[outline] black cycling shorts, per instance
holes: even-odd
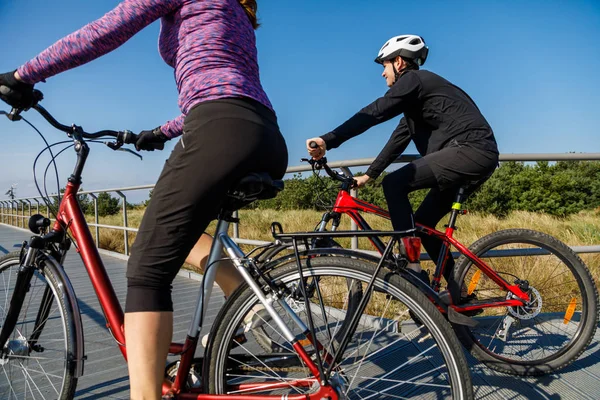
[[[249,99],[224,99],[201,103],[190,110],[185,120],[183,134],[165,164],[141,223],[138,234],[132,247],[127,270],[128,287],[125,312],[154,311],[172,311],[171,286],[176,275],[191,250],[210,222],[215,219],[228,190],[242,178],[252,172],[268,172],[273,179],[281,179],[286,171],[288,158],[286,143],[279,130],[275,114],[260,103]]]

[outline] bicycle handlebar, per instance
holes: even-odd
[[[116,139],[116,141],[112,143],[106,143],[112,150],[117,150],[124,144],[135,144],[139,136],[128,130],[120,131],[108,130],[104,130],[93,133],[86,132],[80,127],[75,125],[69,126],[61,124],[43,107],[36,103],[43,98],[42,93],[36,90],[39,93],[36,97],[36,102],[31,108],[35,109],[51,125],[55,128],[66,133],[70,136],[74,134],[79,135],[83,138],[88,139],[96,139],[102,137],[112,137]],[[21,119],[20,114],[28,109],[12,108],[11,112],[0,111],[0,115],[5,115],[12,121],[17,121]],[[5,86],[0,86],[0,93],[10,89]]]
[[[34,105],[32,108],[39,112],[53,127],[68,134],[79,133],[83,138],[90,139],[95,139],[108,136],[116,138],[118,142],[125,144],[134,144],[137,140],[137,135],[132,132],[127,130],[123,131],[103,130],[93,133],[86,132],[80,127],[74,125],[70,126],[64,125],[60,123],[43,107],[39,105]]]
[[[320,170],[322,169],[333,179],[349,185],[351,187],[355,184],[355,180],[351,177],[349,177],[341,173],[334,171],[328,166],[326,156],[318,160],[302,158],[301,161],[304,162],[308,162],[315,169]]]

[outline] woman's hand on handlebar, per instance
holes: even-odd
[[[135,146],[137,151],[143,150],[147,151],[162,150],[164,149],[164,143],[170,139],[161,131],[160,127],[154,128],[156,129],[142,131],[138,136]]]
[[[309,154],[313,159],[318,160],[324,157],[326,152],[326,147],[325,142],[321,137],[317,137],[306,140],[307,149]]]
[[[9,72],[0,74],[0,98],[5,102],[14,108],[19,109],[28,109],[40,101],[43,97],[42,93],[38,90],[34,90],[34,85],[23,82],[19,79],[17,77],[16,71]]]

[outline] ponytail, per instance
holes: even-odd
[[[257,15],[256,17],[257,9],[257,5],[256,0],[237,0],[244,9],[254,29],[257,29],[260,25],[257,20]]]

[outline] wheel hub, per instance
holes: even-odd
[[[14,357],[28,357],[30,349],[26,338],[20,338],[13,340],[9,340],[5,346],[2,357],[0,360],[0,365],[4,365],[9,362],[10,359]]]
[[[348,391],[348,385],[345,379],[341,375],[336,373],[331,376],[329,380],[330,385],[335,391],[337,395],[338,400],[347,400],[346,394]]]
[[[522,306],[512,307],[508,307],[508,312],[514,317],[520,320],[526,320],[531,319],[537,316],[541,311],[543,303],[541,296],[538,290],[531,286],[529,286],[527,292],[531,300]],[[516,299],[516,297],[512,293],[508,293],[507,300]]]

